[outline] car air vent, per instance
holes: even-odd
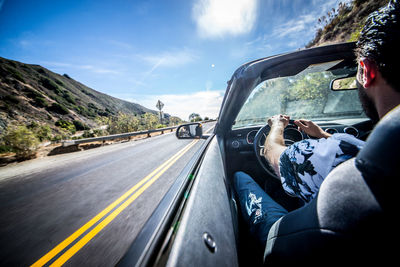
[[[352,135],[356,137],[358,137],[359,133],[357,129],[353,127],[345,127],[343,131],[348,134]]]
[[[324,130],[326,131],[324,132],[330,133],[328,134],[333,134],[338,133],[338,130],[334,128],[328,128]]]

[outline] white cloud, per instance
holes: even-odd
[[[218,116],[221,104],[223,99],[224,91],[201,91],[192,93],[184,94],[169,94],[154,96],[135,96],[135,98],[124,98],[133,102],[138,103],[148,108],[156,110],[155,106],[158,100],[160,100],[165,104],[163,111],[173,116],[177,116],[184,120],[188,120],[189,115],[194,112],[199,114],[203,117],[215,118]]]
[[[315,25],[318,17],[312,14],[306,14],[308,15],[303,15],[298,18],[290,20],[278,27],[273,31],[273,35],[279,37],[279,38],[290,37],[295,37],[304,34],[304,31],[311,32],[310,29],[313,29],[313,25]]]
[[[192,9],[192,15],[197,27],[200,36],[207,38],[221,37],[227,35],[231,35],[235,36],[247,33],[251,31],[255,23],[257,16],[257,12],[258,0],[197,0]]]

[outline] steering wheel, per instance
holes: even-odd
[[[254,140],[253,145],[254,152],[258,162],[261,166],[264,171],[269,175],[279,180],[280,179],[278,175],[277,175],[271,165],[264,156],[264,145],[265,139],[264,139],[262,144],[261,142],[264,136],[266,138],[270,130],[270,127],[267,123],[266,125],[260,128],[255,136]],[[290,119],[289,123],[285,129],[285,130],[289,128],[296,128],[298,127],[294,124],[294,120]],[[289,139],[285,139],[285,143],[286,145],[290,145],[294,143],[294,141]]]

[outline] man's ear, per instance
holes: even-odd
[[[378,70],[376,65],[373,61],[366,59],[365,59],[360,62],[360,63],[363,68],[363,79],[362,84],[364,88],[367,88],[371,86],[371,84],[373,84],[377,75]]]

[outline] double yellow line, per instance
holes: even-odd
[[[56,259],[50,266],[61,266],[75,254],[93,238],[114,219],[119,214],[125,209],[149,187],[168,169],[193,146],[198,142],[198,140],[194,140],[148,175],[102,211],[71,235],[33,264],[34,267],[45,265],[80,237],[81,239],[78,241]],[[82,237],[81,236],[88,230],[96,224],[97,222],[98,224]],[[102,219],[104,220],[98,223]]]

